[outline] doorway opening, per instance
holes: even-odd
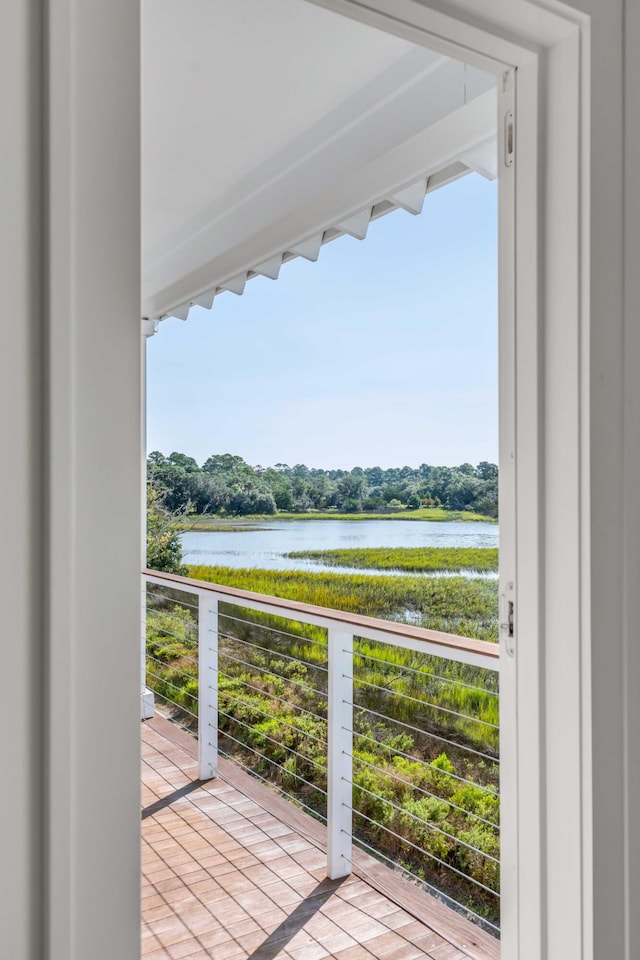
[[[490,664],[482,644],[485,639],[497,640],[497,581],[486,580],[494,590],[493,623],[482,638],[472,625],[453,635],[469,644],[458,644],[455,658],[441,658],[433,647],[434,637],[417,633],[437,629],[420,621],[402,659],[388,653],[400,646],[380,636],[384,628],[364,624],[350,634],[353,642],[367,646],[350,650],[351,662],[346,675],[352,685],[338,702],[351,708],[348,723],[340,728],[353,737],[341,754],[350,758],[348,777],[340,775],[350,794],[341,789],[340,805],[349,812],[350,828],[339,830],[389,866],[395,864],[422,880],[432,894],[494,934],[498,932],[499,872],[498,762],[497,658]],[[266,588],[255,570],[241,581],[237,572],[225,581],[217,564],[215,575],[210,576],[201,568],[188,574],[226,588],[263,594],[263,600],[247,606],[247,598],[226,593],[215,598],[216,667],[216,756],[206,761],[219,771],[219,757],[239,759],[265,782],[274,782],[309,812],[329,818],[332,804],[328,750],[316,757],[310,743],[331,741],[330,734],[315,728],[298,732],[288,745],[280,735],[273,736],[274,702],[287,702],[283,728],[296,731],[298,720],[293,721],[288,684],[325,698],[324,714],[313,713],[304,699],[293,707],[326,725],[330,699],[329,654],[332,625],[315,621],[308,610],[297,610],[298,620],[290,611],[269,609],[265,597],[283,595],[273,584]],[[456,155],[441,150],[440,169],[425,168],[412,184],[402,180],[354,213],[352,197],[350,214],[327,224],[312,236],[284,245],[282,252],[216,284],[200,296],[168,309],[166,316],[182,319],[198,324],[197,306],[206,308],[223,293],[241,293],[261,283],[255,276],[275,276],[293,256],[315,261],[324,245],[344,233],[362,239],[371,221],[398,207],[417,213],[431,192],[439,199],[467,182],[463,178],[473,170],[495,176],[498,167],[496,135],[498,108],[494,78],[448,58],[435,56],[424,71],[424,81],[432,84],[444,102],[443,77],[455,87],[462,78],[462,94],[455,107],[432,121],[440,137],[458,138]],[[176,478],[187,474],[191,492],[202,490],[205,520],[193,519],[192,536],[201,537],[203,524],[224,528],[230,517],[239,529],[228,532],[240,538],[253,533],[239,517],[248,515],[253,523],[269,523],[263,486],[271,484],[272,503],[279,501],[302,512],[302,508],[341,509],[354,515],[362,511],[364,497],[369,496],[369,509],[380,514],[382,505],[406,515],[407,510],[453,509],[456,493],[451,482],[444,496],[432,495],[437,480],[423,469],[423,486],[408,494],[396,480],[398,497],[372,482],[363,467],[361,475],[327,477],[337,488],[342,480],[343,502],[337,502],[335,490],[325,490],[304,502],[306,477],[279,460],[271,465],[277,477],[254,470],[254,477],[242,476],[248,462],[227,462],[221,449],[200,464],[185,450],[168,453],[155,455],[151,470],[156,482],[174,490]],[[186,643],[200,630],[196,617],[191,624],[187,608],[201,605],[177,594],[178,584],[161,583],[162,578],[149,581],[147,590],[161,605],[153,611],[159,630],[151,635],[150,684],[170,704],[169,712],[198,703],[196,694],[178,704],[170,689],[185,690],[196,675],[188,670],[184,651],[163,652],[163,637],[173,634]],[[405,171],[419,135],[414,129],[400,145],[382,150],[387,162],[389,151]],[[489,490],[491,461],[483,460],[467,474],[468,488],[483,482]],[[307,682],[319,665],[310,654],[314,643],[324,647],[326,681]],[[216,363],[238,365],[237,391],[241,391],[241,359],[230,350],[218,350]],[[491,132],[482,138],[472,123],[479,123],[478,101],[484,97],[483,131],[490,115]],[[394,702],[390,717],[382,712],[380,691]],[[350,873],[353,866],[351,846],[340,854]],[[310,360],[317,351],[318,336],[312,332],[308,345]],[[366,169],[372,180],[380,171],[379,156]],[[208,507],[216,496],[225,505],[212,516]],[[304,677],[286,677],[295,660]],[[275,676],[276,689],[265,689],[264,674]],[[458,490],[462,511],[471,505],[463,490]],[[216,406],[221,412],[234,402],[232,394]],[[273,669],[274,654],[280,656],[284,672]],[[361,711],[365,720],[356,727],[352,711]],[[192,711],[192,726],[197,726],[201,704]],[[464,712],[464,702],[474,703],[475,716]],[[443,618],[438,624],[440,633],[451,633]],[[386,751],[384,759],[372,750],[376,743]],[[358,832],[353,823],[359,816],[366,826]],[[317,466],[315,479],[326,484],[318,475],[328,472]],[[406,55],[415,69],[415,50]],[[320,771],[317,782],[310,771],[315,765]],[[453,480],[458,483],[466,474],[461,469]],[[214,536],[226,535],[225,529],[212,529]],[[255,503],[244,510],[242,497]],[[471,106],[474,117],[459,114]],[[254,506],[261,494],[263,510]],[[473,139],[473,145],[463,142],[465,134]],[[424,468],[441,466],[421,461]],[[216,217],[224,220],[224,211],[217,210]],[[477,582],[468,592],[478,594]],[[301,643],[307,656],[299,658]],[[217,301],[210,321],[214,326]],[[378,86],[369,81],[369,93]],[[309,627],[318,631],[318,637],[309,633]],[[221,489],[227,480],[230,492]],[[309,604],[308,593],[300,602]],[[292,264],[286,270],[307,265]],[[326,795],[319,803],[317,794]],[[246,688],[238,690],[240,680]]]

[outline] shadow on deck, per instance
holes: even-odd
[[[327,880],[322,825],[231,764],[221,760],[219,778],[206,782],[198,781],[194,740],[174,725],[158,717],[143,723],[142,816],[142,957],[147,960],[344,960],[500,960],[498,942],[364,853],[355,853],[353,875],[338,881]]]

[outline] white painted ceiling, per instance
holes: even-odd
[[[186,316],[192,301],[209,306],[217,293],[228,288],[240,293],[247,278],[259,271],[275,277],[282,259],[298,253],[315,259],[321,244],[345,231],[363,237],[369,219],[399,205],[417,212],[427,191],[471,169],[495,176],[495,94],[493,77],[301,0],[143,0],[142,150],[143,316],[154,320],[166,315]]]

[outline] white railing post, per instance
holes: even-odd
[[[147,582],[143,576],[141,587],[142,591],[141,596],[141,661],[140,665],[141,675],[141,720],[151,719],[155,714],[154,698],[153,692],[147,687],[146,680],[146,647],[147,625]]]
[[[327,872],[330,880],[346,876],[351,872],[352,846],[352,807],[353,681],[353,634],[331,627],[328,630],[328,735],[327,840]]]
[[[210,593],[200,592],[198,596],[198,745],[199,779],[204,780],[211,779],[217,775],[218,755],[218,599]]]

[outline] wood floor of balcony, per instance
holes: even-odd
[[[170,722],[157,717],[142,724],[143,754],[142,777],[142,957],[148,960],[304,960],[499,960],[499,942],[362,852],[354,853],[354,872],[342,881],[327,880],[322,825],[228,762],[221,761],[220,777],[205,783],[198,780],[194,740]]]

